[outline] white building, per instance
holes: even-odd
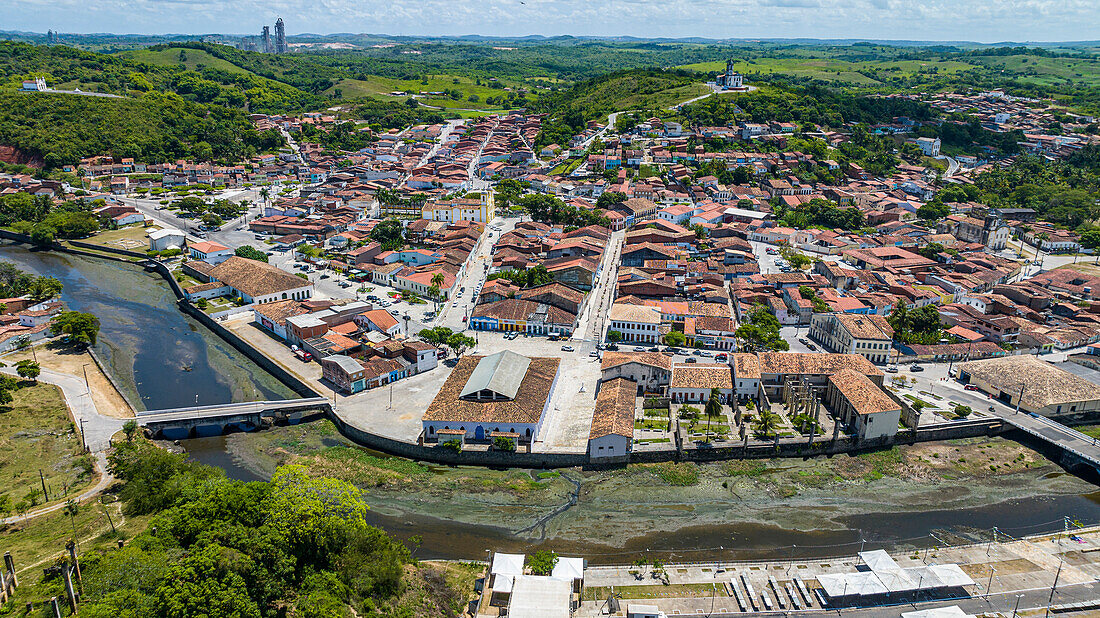
[[[756,354],[744,353],[735,353],[730,356],[733,375],[734,391],[739,400],[752,399],[757,399],[760,391],[761,374],[759,360]]]
[[[591,425],[588,447],[588,454],[591,459],[603,459],[629,455],[633,444],[634,424],[638,386],[635,382],[624,378],[615,378],[600,384]]]
[[[921,137],[912,141],[921,151],[925,156],[934,157],[939,156],[940,152],[941,142],[940,138],[934,138]]]
[[[422,218],[435,221],[452,222],[465,220],[481,223],[487,223],[493,218],[495,211],[494,199],[492,191],[487,190],[475,197],[466,197],[449,200],[428,200],[422,208]]]
[[[889,360],[893,331],[884,316],[874,315],[835,313],[814,313],[811,318],[809,336],[831,352],[847,354],[859,354],[874,363],[884,363]]]
[[[892,437],[897,433],[901,417],[901,405],[889,396],[865,375],[853,369],[845,369],[829,377],[825,398],[826,405],[841,422],[848,426],[850,430],[862,440]]]
[[[673,403],[690,403],[705,404],[709,400],[712,389],[718,389],[719,399],[723,404],[732,399],[734,393],[731,369],[729,364],[709,364],[700,363],[696,364],[674,364],[669,389],[669,397]]]
[[[197,260],[201,260],[213,265],[218,265],[234,255],[234,250],[213,241],[202,241],[204,242],[193,243],[188,246],[189,252],[192,258]]]
[[[661,314],[658,308],[624,303],[614,303],[610,309],[608,332],[615,331],[622,334],[621,341],[632,342],[657,343],[660,337]]]
[[[467,441],[491,441],[501,437],[520,443],[531,443],[538,439],[558,376],[561,359],[554,357],[527,357],[508,350],[487,356],[468,356],[461,358],[422,417],[424,438],[429,441],[440,441],[440,430],[461,430]]]
[[[151,231],[148,235],[149,239],[149,249],[155,251],[164,251],[170,249],[180,249],[185,245],[186,236],[182,231],[172,228],[166,228]]]
[[[605,351],[601,361],[601,381],[607,381],[619,378],[625,378],[635,383],[639,390],[639,394],[646,392],[662,392],[668,385],[671,377],[672,365],[671,357],[655,352],[627,352]]]

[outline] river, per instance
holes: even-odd
[[[985,539],[993,526],[1015,536],[1062,529],[1061,519],[1065,514],[1084,523],[1100,523],[1100,494],[1082,481],[1061,495],[1030,495],[972,500],[965,508],[939,509],[934,502],[917,510],[887,513],[888,503],[853,514],[837,512],[836,507],[808,506],[817,524],[794,519],[780,525],[735,519],[694,525],[687,494],[672,494],[672,503],[638,505],[637,510],[650,512],[648,521],[622,517],[629,531],[615,540],[591,527],[589,537],[516,534],[498,513],[459,502],[456,507],[475,510],[464,522],[429,500],[418,507],[409,507],[418,497],[371,495],[370,522],[403,539],[416,534],[424,540],[417,557],[467,559],[483,558],[486,549],[522,552],[542,548],[586,556],[592,563],[626,563],[643,556],[671,561],[731,559],[783,559],[852,554],[860,548],[926,547],[939,542],[932,535],[961,542]],[[96,351],[129,398],[147,409],[293,397],[290,390],[216,336],[177,309],[174,297],[162,278],[130,264],[63,254],[29,251],[25,247],[0,244],[0,259],[13,262],[24,271],[57,277],[65,286],[62,298],[70,309],[92,312],[102,320]],[[184,441],[184,447],[195,460],[221,468],[232,478],[248,481],[264,479],[264,473],[246,465],[229,453],[225,436]],[[583,502],[567,516],[576,517],[592,504]],[[783,510],[777,503],[770,510]]]
[[[61,298],[69,309],[93,313],[100,319],[101,329],[95,351],[132,405],[145,409],[156,409],[294,397],[293,392],[196,321],[178,310],[173,292],[160,276],[131,264],[59,253],[31,251],[22,245],[1,244],[0,259],[12,262],[24,271],[56,277],[65,285]]]

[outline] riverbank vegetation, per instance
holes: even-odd
[[[408,547],[364,522],[368,506],[360,489],[340,480],[311,476],[301,465],[279,468],[270,482],[246,483],[228,480],[221,471],[194,463],[139,439],[120,442],[109,458],[110,470],[123,483],[117,490],[123,518],[147,518],[150,527],[129,540],[123,549],[99,547],[82,555],[83,596],[79,613],[96,618],[186,618],[212,615],[236,618],[287,615],[309,617],[382,616],[453,617],[465,609],[477,567],[422,564],[414,560],[415,543]],[[48,575],[39,582],[19,588],[16,606],[32,601],[38,607],[51,596],[64,597],[60,576]]]

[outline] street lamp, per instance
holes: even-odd
[[[1020,600],[1026,595],[1022,594],[1016,594],[1016,601],[1013,612],[1012,618],[1016,618],[1018,614],[1018,610],[1020,602]]]

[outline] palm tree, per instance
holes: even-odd
[[[719,399],[719,390],[716,388],[712,388],[711,390],[709,399],[704,409],[704,413],[708,420],[707,431],[708,443],[710,438],[711,421],[721,416],[722,410],[722,406]]]
[[[268,204],[270,196],[270,189],[267,187],[262,187],[259,192],[259,195],[263,201],[265,206]]]
[[[753,426],[754,431],[765,438],[771,433],[777,432],[779,423],[779,416],[766,408],[761,407],[758,418],[754,421]]]
[[[437,271],[432,277],[430,281],[431,285],[429,289],[429,292],[435,303],[437,315],[438,314],[439,308],[440,293],[442,286],[445,282],[445,278],[443,274]]]

